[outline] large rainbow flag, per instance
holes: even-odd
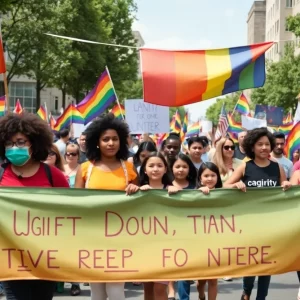
[[[282,124],[284,125],[279,126],[278,131],[284,133],[286,135],[288,135],[293,128],[294,126],[293,122],[289,122],[291,123]]]
[[[98,80],[95,87],[93,89],[77,106],[78,111],[81,113],[85,120],[85,125],[91,121],[105,111],[109,106],[111,104],[116,100],[116,96],[114,90],[113,85],[111,80],[107,68],[101,75]]]
[[[198,121],[194,123],[188,127],[187,131],[185,137],[186,135],[186,139],[187,138],[195,136],[198,136],[200,132],[201,127],[200,122],[201,121]]]
[[[265,53],[273,44],[273,42],[252,45],[232,48],[210,50],[176,51],[161,50],[141,48],[141,60],[143,80],[144,96],[144,101],[149,103],[172,107],[185,105],[209,99],[237,91],[246,89],[259,87],[263,85],[265,81]]]
[[[4,116],[5,115],[6,101],[6,96],[1,96],[0,99],[0,116]]]
[[[297,122],[290,132],[286,140],[286,144],[284,150],[284,152],[289,159],[292,160],[293,156],[293,154],[296,150],[300,149],[300,122]]]
[[[57,119],[54,128],[55,131],[59,131],[65,128],[67,128],[72,124],[74,123],[79,124],[83,124],[86,122],[81,114],[73,104],[70,104],[65,110],[61,116]]]
[[[236,111],[243,115],[250,116],[250,107],[247,99],[243,92],[240,96],[235,108],[235,112]]]

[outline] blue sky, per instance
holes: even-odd
[[[136,0],[138,8],[137,16],[137,20],[134,24],[134,29],[140,31],[145,41],[145,46],[166,49],[204,49],[226,47],[238,46],[247,44],[247,19],[248,13],[254,0]],[[210,100],[187,106],[193,120],[205,115],[206,109],[216,100]]]

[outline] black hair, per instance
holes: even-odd
[[[207,169],[208,169],[213,172],[216,173],[217,177],[217,182],[215,186],[215,188],[222,188],[223,185],[222,182],[220,174],[219,169],[215,164],[211,162],[206,162],[208,163],[202,163],[199,169],[197,178],[198,178],[200,186],[201,186],[201,176],[203,172]]]
[[[157,157],[161,159],[163,162],[167,170],[167,172],[163,175],[162,180],[162,184],[165,186],[172,185],[172,174],[169,167],[167,162],[164,156],[159,152],[152,152],[149,157],[146,158],[143,162],[141,166],[139,174],[140,176],[140,185],[150,184],[149,183],[149,178],[147,174],[145,172],[146,165],[149,159],[153,157]]]
[[[190,149],[191,145],[194,143],[198,143],[202,145],[204,149],[207,145],[207,143],[205,143],[203,139],[201,137],[195,136],[196,137],[192,137],[187,140],[188,142],[188,149]]]
[[[258,128],[248,131],[243,141],[243,148],[247,156],[251,159],[255,159],[255,155],[253,149],[256,142],[261,138],[265,136],[268,138],[271,146],[271,150],[272,152],[275,147],[275,139],[272,133],[269,132],[267,128]]]
[[[199,136],[199,138],[203,140],[206,144],[206,147],[209,143],[209,141],[207,137],[205,136]]]
[[[87,135],[85,131],[84,131],[79,135],[82,136],[80,135],[86,136]]]
[[[108,114],[102,115],[91,123],[85,131],[86,135],[86,157],[91,161],[96,161],[101,159],[101,153],[99,147],[98,149],[99,141],[100,137],[104,134],[105,131],[110,130],[115,130],[118,135],[120,143],[120,148],[116,155],[117,159],[127,160],[128,156],[128,147],[127,138],[129,135],[129,130],[128,126],[125,122],[114,117],[114,115],[109,112]]]
[[[8,114],[0,118],[0,156],[4,161],[5,157],[5,142],[10,140],[15,134],[20,133],[27,137],[31,144],[32,154],[31,156],[33,160],[38,161],[45,161],[52,146],[53,140],[53,134],[48,124],[36,115],[31,113],[26,113],[21,114]]]
[[[273,135],[275,139],[284,139],[285,141],[285,134],[281,132],[274,132]]]
[[[142,163],[140,161],[139,155],[140,157],[141,152],[145,151],[152,152],[156,152],[157,150],[155,144],[150,141],[146,142],[143,142],[140,144],[138,149],[136,153],[134,154],[133,159],[134,164],[138,164]]]
[[[64,138],[68,136],[70,131],[68,131],[70,130],[66,128],[61,130],[60,130],[58,134],[60,138]]]
[[[173,172],[173,167],[176,161],[180,159],[181,160],[185,162],[189,167],[189,172],[187,178],[186,178],[190,184],[194,184],[195,186],[197,179],[197,170],[189,157],[189,156],[186,155],[182,153],[179,153],[176,159],[173,161],[172,162],[170,166],[171,171]]]
[[[165,142],[164,146],[168,141],[173,140],[178,140],[180,144],[180,135],[177,133],[173,132],[172,131],[166,139]]]

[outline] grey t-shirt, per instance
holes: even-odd
[[[285,172],[287,179],[290,179],[292,175],[293,171],[293,165],[292,161],[291,161],[287,158],[284,156],[280,157],[282,158],[278,158],[272,157],[280,164],[278,165],[282,166]]]

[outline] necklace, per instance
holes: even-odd
[[[74,173],[75,169],[76,171],[79,166],[79,163],[74,169],[70,169],[72,170],[66,175],[69,176],[73,171]]]

